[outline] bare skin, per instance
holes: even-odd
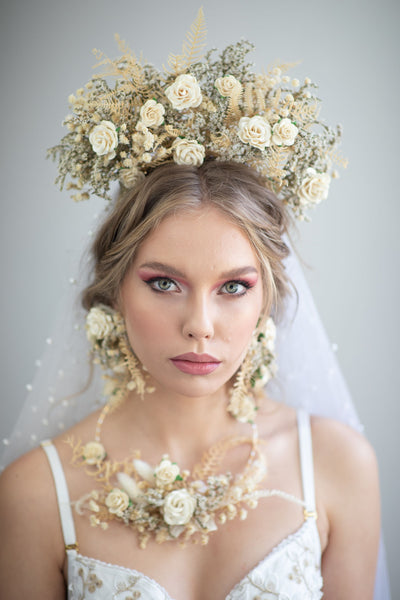
[[[138,447],[147,463],[156,464],[166,451],[182,468],[192,469],[206,449],[223,437],[250,434],[250,425],[237,423],[226,411],[230,381],[242,360],[248,340],[261,312],[264,301],[260,276],[248,292],[239,286],[231,297],[222,274],[239,267],[251,267],[260,275],[258,262],[246,238],[217,211],[212,210],[163,221],[159,230],[145,241],[121,289],[120,308],[124,314],[132,346],[148,370],[157,390],[143,401],[132,393],[120,409],[106,418],[101,438],[111,460],[122,459]],[[114,521],[107,531],[90,527],[87,517],[75,515],[75,526],[81,554],[137,570],[156,580],[176,600],[222,600],[242,578],[283,539],[303,525],[303,515],[300,507],[284,499],[263,499],[244,521],[230,521],[211,535],[208,546],[189,545],[183,550],[174,541],[163,544],[150,543],[145,551],[138,548],[134,532]],[[377,468],[374,453],[364,438],[347,427],[327,419],[312,418],[312,429],[319,533],[323,555],[324,598],[338,600],[372,599],[379,532],[379,501]],[[0,596],[11,600],[26,597],[43,600],[66,598],[67,565],[52,475],[43,451],[37,448],[11,465],[0,478]],[[302,498],[296,415],[292,409],[265,398],[256,420],[269,468],[264,487],[280,489]],[[54,441],[63,465],[72,501],[95,488],[95,483],[81,470],[70,465],[71,450],[64,440],[70,435],[84,442],[92,440],[98,414],[93,414]],[[175,372],[169,361],[171,356],[190,351],[209,353],[221,359],[221,366],[210,376],[194,376]],[[153,289],[159,282],[147,283],[149,264],[162,261],[184,274],[177,283],[167,271],[162,277],[173,281],[166,292]],[[248,445],[228,454],[220,471],[242,472],[248,456]]]

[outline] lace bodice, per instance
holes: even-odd
[[[283,540],[242,579],[229,593],[224,600],[319,600],[322,596],[322,581],[320,568],[321,556],[320,541],[315,516],[314,484],[312,462],[311,437],[308,414],[299,413],[298,417],[302,476],[304,497],[309,517],[297,531]],[[81,555],[74,549],[68,549],[68,600],[174,600],[163,587],[154,580],[135,570],[107,563]],[[46,444],[44,447],[49,458],[55,480],[66,547],[75,545],[75,535],[69,499],[64,495],[68,493],[60,462],[54,446]]]

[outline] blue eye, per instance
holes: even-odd
[[[153,289],[158,292],[162,292],[177,291],[177,287],[176,283],[172,280],[168,278],[162,277],[155,277],[145,282]]]
[[[246,294],[247,290],[251,287],[249,283],[245,281],[232,280],[225,283],[221,288],[222,293],[233,296],[240,296]]]

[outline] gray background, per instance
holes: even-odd
[[[399,511],[397,502],[400,495],[398,426],[400,414],[398,403],[399,374],[397,337],[399,332],[399,205],[397,189],[399,121],[399,45],[396,37],[400,14],[398,0],[345,0],[227,1],[203,0],[209,33],[208,46],[223,46],[245,36],[256,44],[255,65],[260,69],[276,58],[287,61],[302,60],[292,73],[300,79],[307,75],[319,83],[324,105],[322,114],[329,123],[342,122],[345,133],[342,151],[351,163],[332,186],[329,200],[314,213],[312,223],[300,226],[300,249],[309,267],[306,273],[329,335],[339,348],[338,355],[359,413],[378,455],[381,473],[384,529],[390,567],[393,598],[400,597],[400,574],[398,568]],[[67,97],[89,79],[95,61],[91,51],[96,46],[111,56],[118,54],[112,35],[118,31],[138,53],[142,48],[146,58],[160,67],[170,51],[179,52],[183,37],[196,14],[200,1],[130,0],[17,0],[2,4],[0,39],[1,73],[1,243],[2,399],[0,427],[1,438],[9,432],[25,395],[25,385],[34,377],[34,360],[41,355],[70,272],[70,255],[75,243],[87,235],[94,214],[102,204],[97,202],[75,205],[66,194],[54,189],[55,166],[44,159],[46,148],[58,142],[63,132],[60,124],[68,111]]]

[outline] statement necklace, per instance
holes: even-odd
[[[110,521],[118,520],[137,532],[140,548],[145,548],[150,537],[160,544],[169,540],[179,540],[183,546],[188,540],[204,545],[208,543],[210,533],[217,530],[219,526],[237,517],[243,520],[247,518],[248,510],[256,508],[259,498],[277,495],[288,498],[302,504],[301,500],[278,490],[261,490],[257,488],[266,475],[266,460],[260,449],[257,427],[253,422],[251,437],[234,437],[223,439],[208,450],[192,471],[181,470],[177,463],[171,461],[168,455],[164,455],[158,465],[154,467],[140,459],[140,450],[122,461],[112,461],[108,459],[105,449],[100,440],[101,427],[110,409],[106,404],[97,421],[95,440],[84,445],[68,440],[73,450],[72,464],[84,467],[87,474],[94,478],[102,487],[87,494],[75,503],[75,510],[81,515],[88,512],[91,525],[107,529]],[[251,445],[249,457],[243,472],[239,474],[214,474],[228,450],[244,444]]]

